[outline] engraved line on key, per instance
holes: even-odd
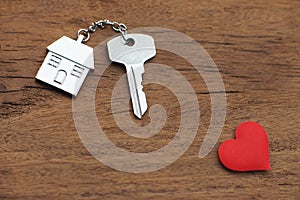
[[[140,99],[138,92],[138,90],[137,86],[136,79],[134,72],[133,67],[131,67],[131,73],[133,74],[133,78],[135,87],[135,91],[137,99],[138,106],[139,110],[139,113],[140,117],[138,118],[141,118],[142,114],[141,104]]]

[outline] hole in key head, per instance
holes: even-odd
[[[132,46],[136,43],[135,42],[133,38],[129,38],[127,39],[125,44],[128,46]]]

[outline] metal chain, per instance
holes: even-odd
[[[108,25],[110,25],[114,31],[119,32],[121,33],[122,37],[125,41],[127,41],[125,37],[125,36],[127,29],[126,25],[122,23],[114,22],[112,22],[106,19],[102,20],[100,20],[92,23],[88,28],[89,29],[79,29],[78,32],[78,38],[82,35],[83,37],[82,42],[87,42],[90,38],[90,33],[95,33],[98,27],[102,29],[103,29]]]

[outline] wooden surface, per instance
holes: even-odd
[[[15,1],[1,0],[0,5],[0,51],[0,132],[0,199],[168,199],[300,199],[300,152],[299,148],[300,140],[300,106],[299,102],[300,88],[300,2],[295,0],[288,1],[235,1],[231,0],[197,1],[82,1],[78,3],[74,1]],[[76,131],[72,115],[72,100],[71,96],[35,80],[35,76],[46,54],[46,47],[52,42],[63,35],[75,38],[77,29],[87,27],[91,22],[103,18],[124,22],[130,29],[149,26],[169,28],[182,32],[198,41],[208,52],[219,67],[227,92],[227,114],[224,128],[216,146],[208,156],[200,160],[197,155],[210,121],[210,98],[204,81],[194,73],[179,69],[191,67],[187,62],[174,55],[159,51],[156,57],[151,61],[172,66],[189,79],[197,94],[201,111],[201,120],[198,134],[186,153],[171,165],[158,171],[141,174],[133,174],[116,171],[97,161],[84,147]],[[234,131],[238,124],[247,120],[258,121],[268,132],[272,170],[265,172],[234,173],[223,168],[218,161],[217,148],[221,142],[234,137]],[[173,128],[178,126],[179,119],[175,117],[156,138],[138,139],[129,136],[116,128],[112,118],[107,116],[101,123],[111,128],[107,130],[108,137],[120,147],[136,152],[148,152],[164,146],[171,140],[175,133]],[[97,115],[111,116],[109,107],[111,88],[125,71],[122,67],[111,65],[105,72],[105,83],[99,83],[98,87],[102,95],[97,96],[98,106]],[[169,116],[177,116],[180,109],[170,109],[169,100],[174,98],[167,89],[157,86],[145,85],[149,106],[159,103],[165,106]],[[95,33],[88,45],[93,47],[113,34],[111,30],[107,29]],[[142,121],[135,120],[139,125],[150,122],[147,115]],[[165,134],[169,137],[158,136]]]

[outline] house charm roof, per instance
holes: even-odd
[[[64,36],[59,39],[47,47],[48,50],[56,53],[57,54],[61,55],[67,59],[71,60],[90,69],[94,69],[94,63],[93,48],[90,47],[81,43],[81,42],[77,41],[65,36]]]

